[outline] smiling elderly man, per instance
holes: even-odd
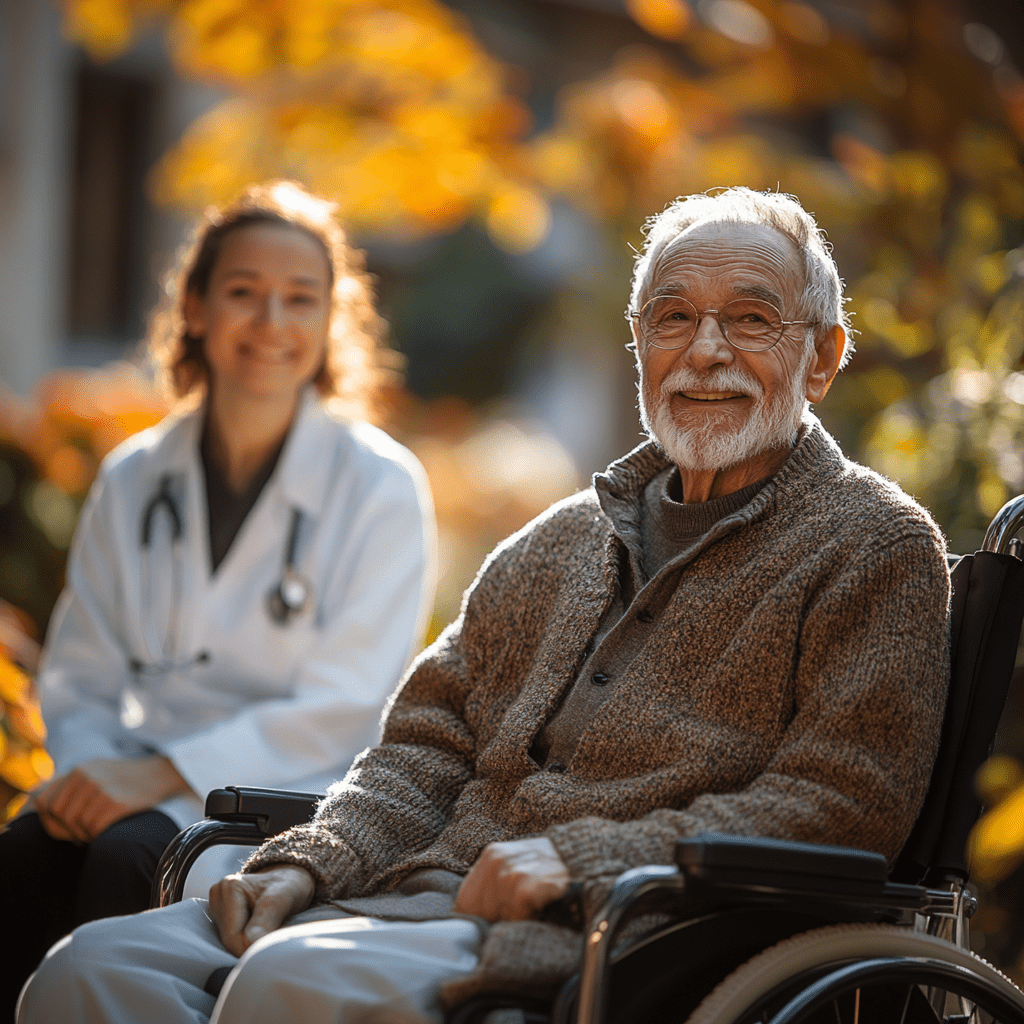
[[[484,987],[547,993],[574,967],[581,938],[553,909],[570,884],[579,882],[591,908],[619,872],[646,863],[671,863],[675,838],[708,830],[850,845],[896,855],[911,828],[930,775],[947,685],[947,577],[943,539],[927,514],[893,484],[847,460],[807,407],[823,399],[849,348],[840,278],[814,220],[790,197],[735,189],[676,201],[652,222],[635,273],[629,315],[637,353],[642,419],[651,439],[596,477],[593,488],[559,503],[495,550],[477,577],[458,620],[414,663],[387,715],[383,743],[363,755],[323,803],[315,820],[266,843],[239,874],[217,884],[209,901],[84,926],[55,948],[22,999],[21,1022],[156,1021],[282,1022],[438,1020],[440,1007]],[[212,968],[232,966],[245,953],[217,1002],[201,988]]]

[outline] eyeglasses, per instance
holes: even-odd
[[[680,296],[662,295],[650,299],[639,312],[631,314],[640,336],[646,345],[665,350],[679,349],[688,345],[693,338],[703,317],[714,315],[726,340],[735,348],[743,351],[756,352],[769,350],[779,342],[786,326],[816,323],[809,320],[786,321],[775,306],[765,300],[742,298],[731,300],[719,310],[710,309],[698,312],[690,301]]]

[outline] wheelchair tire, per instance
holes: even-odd
[[[1004,975],[981,958],[941,938],[890,925],[872,924],[844,924],[819,928],[794,936],[766,949],[736,969],[708,994],[688,1019],[686,1024],[734,1024],[771,1018],[781,1005],[801,990],[797,983],[787,990],[787,982],[802,976],[807,979],[827,973],[829,968],[865,959],[910,957],[929,958],[969,970],[986,986],[1001,994],[1020,1009],[1018,1019],[1005,1024],[1024,1023],[1024,994]],[[762,1015],[774,998],[775,1002],[767,1018]]]

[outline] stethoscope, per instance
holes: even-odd
[[[201,651],[195,656],[183,660],[175,658],[179,611],[182,598],[182,559],[183,519],[172,489],[172,475],[166,474],[161,478],[157,489],[145,506],[141,520],[140,545],[143,554],[140,605],[144,642],[150,659],[148,663],[136,658],[129,659],[129,667],[135,676],[152,676],[209,662],[211,657],[208,651]],[[293,507],[285,551],[285,558],[280,580],[266,595],[265,604],[269,618],[275,625],[286,626],[306,611],[311,604],[313,593],[312,583],[296,569],[297,546],[302,524],[302,513],[297,507]],[[156,635],[150,577],[151,550],[155,523],[161,510],[169,521],[172,559],[171,600],[165,636],[162,642]]]

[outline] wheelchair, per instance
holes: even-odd
[[[993,519],[979,552],[952,557],[951,680],[937,758],[924,804],[910,836],[891,872],[881,854],[861,850],[753,837],[706,833],[677,842],[675,864],[636,868],[621,874],[603,908],[584,926],[584,950],[579,972],[565,983],[552,1004],[500,992],[479,996],[449,1014],[446,1024],[638,1024],[642,1022],[710,1024],[1024,1024],[1024,992],[968,948],[969,920],[978,903],[967,887],[966,843],[982,807],[973,790],[973,776],[989,754],[1011,677],[1024,614],[1024,545],[1015,537],[1024,525],[1023,495],[1007,503]],[[180,901],[189,868],[204,850],[218,844],[255,845],[313,816],[319,796],[235,786],[211,792],[206,803],[207,818],[182,832],[165,851],[153,884],[153,906]],[[633,934],[647,920],[652,927]]]

